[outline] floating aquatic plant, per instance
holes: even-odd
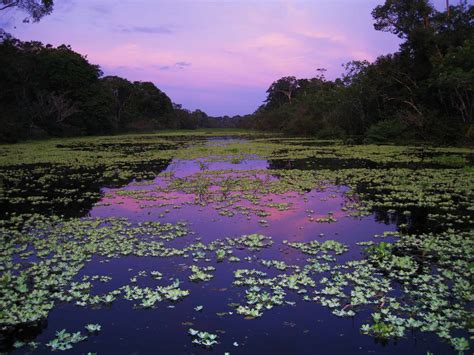
[[[416,147],[381,146],[307,145],[304,139],[274,138],[207,146],[203,143],[184,147],[182,142],[152,134],[143,143],[141,135],[110,137],[106,149],[99,138],[81,138],[1,146],[0,159],[1,201],[11,212],[1,220],[0,230],[3,240],[0,255],[0,324],[6,330],[38,324],[58,302],[69,302],[83,308],[114,307],[118,300],[127,300],[140,310],[159,307],[162,302],[176,302],[191,294],[177,279],[163,285],[172,276],[158,271],[138,270],[125,285],[111,291],[111,275],[79,275],[90,260],[95,259],[104,264],[123,257],[165,259],[191,272],[190,281],[211,281],[216,268],[226,268],[228,263],[209,264],[227,259],[235,267],[233,287],[240,288],[240,297],[226,314],[236,313],[249,318],[264,317],[266,310],[276,307],[298,306],[301,300],[322,305],[337,317],[355,317],[362,311],[373,315],[362,328],[362,333],[384,339],[399,338],[414,330],[435,333],[457,351],[468,351],[467,329],[473,329],[468,305],[474,300],[471,280],[474,275],[472,225],[474,171],[468,167],[471,149]],[[396,223],[398,231],[387,231],[376,238],[384,238],[382,243],[375,243],[370,235],[358,248],[363,252],[354,259],[342,262],[338,256],[347,252],[349,247],[338,239],[326,240],[316,233],[317,241],[279,243],[268,228],[268,235],[252,234],[204,243],[198,238],[191,240],[192,233],[185,223],[133,222],[123,218],[81,218],[93,204],[99,209],[122,204],[127,197],[137,203],[141,213],[153,213],[164,218],[190,205],[211,207],[225,218],[242,217],[266,227],[274,213],[298,209],[298,201],[307,202],[314,190],[326,192],[318,202],[323,205],[335,198],[341,198],[340,211],[315,213],[316,208],[304,212],[311,221],[322,223],[338,223],[348,217],[356,221],[376,212],[379,219]],[[172,156],[200,160],[199,172],[181,179],[169,172],[160,173]],[[257,157],[271,161],[272,169],[238,170],[212,170],[214,161],[237,162]],[[47,346],[58,349],[70,347],[84,335],[64,331]],[[272,260],[259,259],[256,252],[265,248],[282,253]],[[217,339],[196,333],[193,337],[198,345],[212,346]],[[293,165],[306,158],[312,165],[299,164],[299,169],[279,169],[290,159]],[[341,169],[322,164],[328,158],[345,164]],[[133,180],[131,188],[119,188],[103,193],[101,186],[124,186]],[[97,293],[97,283],[109,286],[107,293]],[[287,255],[288,248],[295,249],[298,262]],[[428,220],[420,232],[417,220]],[[174,199],[178,195],[190,198],[184,202]],[[169,149],[158,149],[157,143],[167,144]],[[67,218],[53,215],[72,212]],[[158,174],[160,186],[153,180]]]
[[[91,333],[95,333],[100,332],[102,327],[101,326],[100,324],[87,324],[85,327],[88,332]]]
[[[191,327],[188,331],[188,332],[193,338],[193,344],[197,344],[208,348],[214,346],[212,345],[218,344],[218,336],[215,334],[210,333],[203,331],[196,330],[192,328]]]
[[[63,351],[72,349],[74,344],[85,340],[88,336],[84,336],[79,332],[69,333],[65,329],[56,332],[56,336],[53,340],[49,341],[46,345],[52,349],[50,350],[59,350]]]

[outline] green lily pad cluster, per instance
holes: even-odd
[[[238,243],[250,249],[251,250],[260,250],[267,247],[272,246],[273,242],[271,238],[263,235],[257,234],[251,234],[249,235],[245,235],[241,237],[236,240],[237,242]]]
[[[283,243],[293,248],[301,250],[303,253],[311,255],[316,255],[319,253],[326,254],[333,251],[335,255],[340,255],[347,251],[348,251],[348,246],[344,244],[333,240],[327,240],[322,243],[316,240],[313,240],[309,242],[292,242],[284,241]]]
[[[202,281],[209,281],[213,278],[213,274],[211,272],[215,271],[215,268],[212,266],[203,267],[199,267],[195,265],[191,265],[190,269],[191,269],[192,273],[189,277],[190,280],[195,282]]]
[[[210,333],[203,331],[196,330],[192,328],[191,327],[188,331],[188,332],[193,338],[192,342],[193,344],[197,344],[208,348],[214,346],[212,345],[218,344],[218,336],[215,334]]]
[[[74,344],[78,343],[87,339],[87,336],[82,336],[81,332],[69,333],[64,329],[63,330],[56,332],[56,338],[47,343],[47,346],[51,348],[51,350],[59,350],[63,351],[72,349]]]
[[[91,333],[95,333],[100,332],[102,327],[101,326],[100,324],[87,324],[85,327],[88,332]]]

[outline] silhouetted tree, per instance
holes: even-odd
[[[24,19],[24,22],[31,22],[29,21],[37,22],[43,17],[50,14],[53,10],[54,4],[54,0],[0,0],[0,12],[8,9],[15,8],[27,13],[28,16]]]

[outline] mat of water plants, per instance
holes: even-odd
[[[471,354],[473,342],[474,208],[474,150],[466,148],[378,145],[346,145],[341,142],[263,135],[257,133],[201,131],[50,140],[0,146],[0,352],[16,354],[44,354],[63,351],[80,354]]]

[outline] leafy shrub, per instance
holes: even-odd
[[[366,141],[370,143],[389,142],[393,142],[402,140],[406,139],[405,134],[407,130],[407,126],[405,123],[395,119],[386,119],[388,120],[383,120],[373,125],[367,130],[366,137]]]

